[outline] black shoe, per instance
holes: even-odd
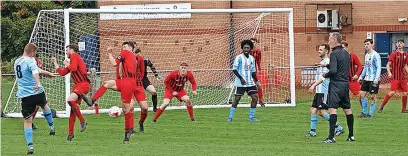
[[[362,113],[357,117],[360,118],[367,118],[369,116],[367,115],[363,113]]]
[[[261,107],[265,107],[265,104],[261,101],[259,101],[259,102],[261,106]]]
[[[152,120],[153,125],[155,123],[157,122],[154,120]]]
[[[139,132],[143,132],[142,133],[144,132],[144,125],[143,124],[139,124]]]
[[[33,122],[32,125],[32,130],[37,130],[39,128],[35,126]]]
[[[136,131],[135,133],[134,129],[130,129],[130,132],[132,136],[136,135]]]
[[[125,134],[124,138],[123,143],[129,142],[131,135],[131,131],[127,132],[125,132]]]
[[[74,135],[68,135],[67,140],[68,141],[70,142],[70,140],[71,142],[74,137]]]
[[[156,112],[157,111],[157,107],[154,107],[153,110],[153,112]]]
[[[55,135],[55,127],[54,129],[50,128],[49,131],[49,135]]]
[[[354,142],[355,140],[354,136],[350,136],[352,137],[349,137],[345,140],[349,142]]]
[[[383,108],[380,107],[378,110],[378,113],[382,113],[383,109]]]
[[[82,98],[89,107],[90,107],[94,106],[95,102],[95,100],[86,96],[87,95],[82,94],[81,96]]]
[[[323,143],[335,143],[336,142],[335,138],[329,139],[331,138],[325,138],[327,139],[323,140]]]
[[[80,123],[80,132],[82,132],[86,129],[87,123],[85,120],[84,122]]]

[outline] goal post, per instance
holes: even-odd
[[[38,56],[43,62],[45,70],[55,71],[53,64],[48,60],[52,57],[56,57],[60,66],[64,60],[69,60],[65,54],[65,47],[71,43],[80,45],[80,54],[87,66],[89,74],[91,69],[97,70],[91,81],[97,83],[91,84],[92,90],[99,88],[103,81],[114,79],[115,69],[110,65],[106,56],[108,47],[114,48],[114,55],[118,54],[121,47],[121,43],[127,41],[136,41],[138,48],[142,49],[141,55],[150,59],[156,67],[159,74],[164,77],[173,70],[177,70],[180,62],[187,62],[196,79],[198,86],[198,96],[191,96],[191,85],[186,85],[186,89],[190,96],[196,108],[215,108],[230,107],[229,103],[234,94],[233,85],[235,77],[232,73],[231,67],[234,59],[241,51],[240,42],[245,39],[257,38],[256,47],[262,51],[262,70],[258,75],[264,91],[264,101],[267,107],[285,107],[296,106],[295,86],[294,51],[293,8],[253,8],[249,9],[200,9],[178,10],[141,10],[119,9],[82,9],[42,10],[39,14],[30,41],[38,45]],[[71,92],[72,82],[69,74],[64,77],[48,78],[42,77],[41,81],[46,90],[47,99],[50,107],[56,109],[58,117],[69,117],[70,108],[66,101]],[[120,106],[121,102],[119,93],[108,89],[104,96],[97,102],[100,107],[100,113],[107,113],[111,106]],[[9,117],[22,117],[19,100],[15,96],[18,86],[14,86],[5,107],[5,115]],[[158,105],[162,104],[164,85],[162,81],[157,81],[149,70],[148,77],[156,89],[158,96]],[[185,109],[175,98],[167,109]],[[95,110],[90,110],[83,103],[80,110],[85,114],[93,114]],[[242,98],[239,107],[250,107],[248,98]],[[146,92],[148,103],[151,108],[150,93]],[[178,16],[183,14],[189,14],[189,16]],[[135,111],[140,111],[136,105]]]

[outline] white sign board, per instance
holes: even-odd
[[[80,51],[84,51],[85,49],[85,42],[78,42],[79,50]]]
[[[132,10],[149,10],[160,11],[164,10],[164,11],[185,10],[190,10],[191,8],[191,3],[180,3],[176,4],[156,4],[134,5],[118,5],[100,6],[100,9],[116,9],[127,10],[125,9]],[[150,19],[169,18],[191,18],[191,13],[178,13],[160,14],[146,13],[143,13],[139,14],[100,14],[100,20],[110,20],[131,19]]]
[[[367,32],[366,40],[367,39],[372,39],[372,33],[371,32]]]

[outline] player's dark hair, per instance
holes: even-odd
[[[250,40],[243,40],[241,43],[241,49],[243,49],[244,45],[249,45],[251,49],[252,50],[254,46],[253,42]]]
[[[69,44],[71,45],[67,45],[66,48],[70,48],[70,49],[74,50],[74,52],[78,53],[79,51],[79,46],[75,44]]]
[[[405,43],[404,39],[400,38],[396,41],[399,42]]]
[[[322,44],[319,46],[324,46],[324,49],[327,50],[328,54],[330,51],[330,46],[327,44]]]
[[[125,45],[129,45],[131,47],[133,48],[131,49],[135,48],[135,44],[131,41],[129,42],[123,42],[122,46]]]
[[[346,47],[348,47],[348,45],[347,41],[344,41],[344,40],[340,43]]]
[[[371,39],[366,39],[364,42],[364,43],[369,42],[371,43],[369,44],[373,44],[373,40]]]
[[[136,49],[135,52],[136,53],[140,53],[142,51],[140,49]]]
[[[188,67],[188,64],[185,62],[184,62],[179,65],[182,66]]]
[[[252,38],[249,40],[257,42],[258,44],[258,39],[254,38]]]

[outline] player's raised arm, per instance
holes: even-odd
[[[55,57],[52,57],[51,60],[52,64],[53,63],[56,70],[59,75],[64,76],[68,74],[70,72],[68,68],[63,68],[62,70],[57,62]]]
[[[152,71],[154,75],[158,80],[162,80],[162,77],[159,76],[157,71],[156,68],[149,59],[147,59],[147,63],[146,66],[149,66]]]

